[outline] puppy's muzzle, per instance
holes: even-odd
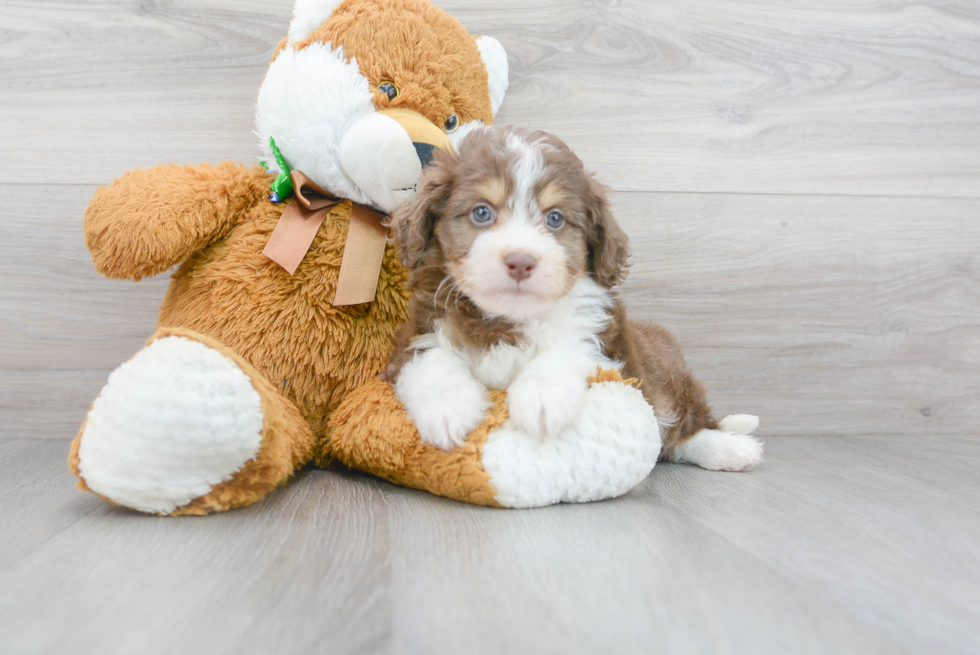
[[[431,163],[434,151],[438,149],[453,152],[454,148],[446,133],[418,112],[402,108],[380,110],[378,113],[393,119],[405,130],[411,140],[420,161],[423,167]]]

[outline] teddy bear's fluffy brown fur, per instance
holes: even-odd
[[[226,164],[189,167],[165,166],[143,171],[132,171],[96,193],[86,213],[86,240],[98,271],[109,277],[135,279],[160,272],[180,262],[159,313],[159,328],[183,328],[211,338],[241,356],[271,383],[274,390],[296,405],[317,439],[326,438],[329,415],[350,391],[375,376],[389,354],[392,329],[404,320],[407,296],[404,285],[405,274],[395,259],[394,246],[387,247],[375,302],[335,308],[323,299],[333,297],[351,210],[349,201],[336,206],[323,223],[312,246],[293,276],[261,253],[286,204],[268,202],[270,176],[261,169]]]
[[[254,503],[309,461],[323,466],[336,458],[331,441],[331,416],[345,397],[381,372],[389,355],[393,333],[406,316],[405,276],[391,245],[386,248],[375,302],[349,306],[332,306],[352,207],[348,200],[331,209],[300,267],[292,276],[261,253],[286,205],[269,202],[271,175],[263,169],[226,162],[218,165],[162,166],[129,172],[96,193],[85,215],[85,238],[97,270],[109,277],[138,280],[178,266],[160,311],[157,331],[149,341],[177,335],[209,346],[237,363],[260,393],[264,424],[260,453],[236,474],[170,514],[199,514]],[[322,25],[293,47],[300,49],[318,41],[342,45],[372,85],[375,109],[412,108],[440,127],[452,109],[463,119],[492,123],[488,78],[475,41],[455,19],[421,0],[345,0]],[[398,79],[401,94],[393,101],[376,89],[379,81]],[[79,463],[79,447],[84,427],[71,447],[70,466],[87,489]]]
[[[86,241],[98,270],[109,277],[138,279],[159,273],[180,262],[160,311],[155,338],[175,334],[205,343],[238,362],[259,389],[268,426],[260,457],[214,493],[223,499],[202,498],[177,513],[195,513],[199,509],[220,509],[252,503],[312,458],[323,465],[331,460],[328,421],[343,397],[377,375],[386,362],[394,329],[405,319],[407,302],[403,273],[391,245],[386,250],[375,302],[336,308],[324,300],[334,295],[352,205],[346,201],[332,210],[299,268],[292,277],[261,253],[285,205],[268,202],[270,175],[261,170],[227,163],[216,166],[163,166],[129,173],[97,192],[85,216]]]
[[[298,47],[313,42],[327,42],[344,48],[345,52],[356,57],[362,73],[373,82],[394,81],[399,89],[399,96],[391,101],[372,84],[376,107],[407,107],[417,111],[438,126],[451,114],[458,114],[460,125],[477,119],[488,125],[493,121],[490,97],[486,91],[487,75],[480,54],[471,37],[460,23],[424,0],[381,0],[369,3],[356,1],[342,3],[327,22],[310,34]]]

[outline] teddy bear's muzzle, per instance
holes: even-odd
[[[411,202],[414,198],[423,167],[431,161],[435,149],[455,150],[446,133],[419,113],[408,109],[396,108],[373,112],[357,120],[345,133],[340,145],[339,159],[344,172],[371,201],[376,206],[386,212],[391,212]]]
[[[431,163],[435,149],[435,147],[429,144],[418,142],[412,142],[423,168]]]
[[[419,113],[409,109],[399,108],[378,111],[377,113],[393,119],[405,130],[412,142],[422,165],[426,165],[431,161],[433,150],[438,149],[454,151],[453,146],[446,133]]]

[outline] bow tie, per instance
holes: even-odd
[[[367,206],[352,202],[350,221],[334,298],[331,302],[335,307],[370,302],[375,298],[386,243],[387,229],[381,224],[384,215]],[[309,250],[321,225],[332,208],[345,201],[327,192],[298,170],[292,170],[289,174],[296,197],[289,203],[280,218],[263,252],[292,276]]]

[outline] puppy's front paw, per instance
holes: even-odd
[[[518,428],[530,434],[539,436],[559,434],[580,416],[584,404],[587,387],[586,380],[570,379],[547,379],[531,377],[517,379],[508,389],[508,409],[510,418]]]
[[[445,451],[449,451],[465,443],[467,435],[481,424],[486,414],[486,404],[473,405],[480,399],[474,397],[466,401],[466,405],[429,407],[416,414],[415,422],[422,441],[433,445]]]
[[[402,402],[410,418],[414,421],[422,441],[447,451],[464,444],[468,434],[482,423],[490,404],[485,386],[470,377],[455,376],[425,385],[412,385],[403,374],[396,385],[396,394]]]

